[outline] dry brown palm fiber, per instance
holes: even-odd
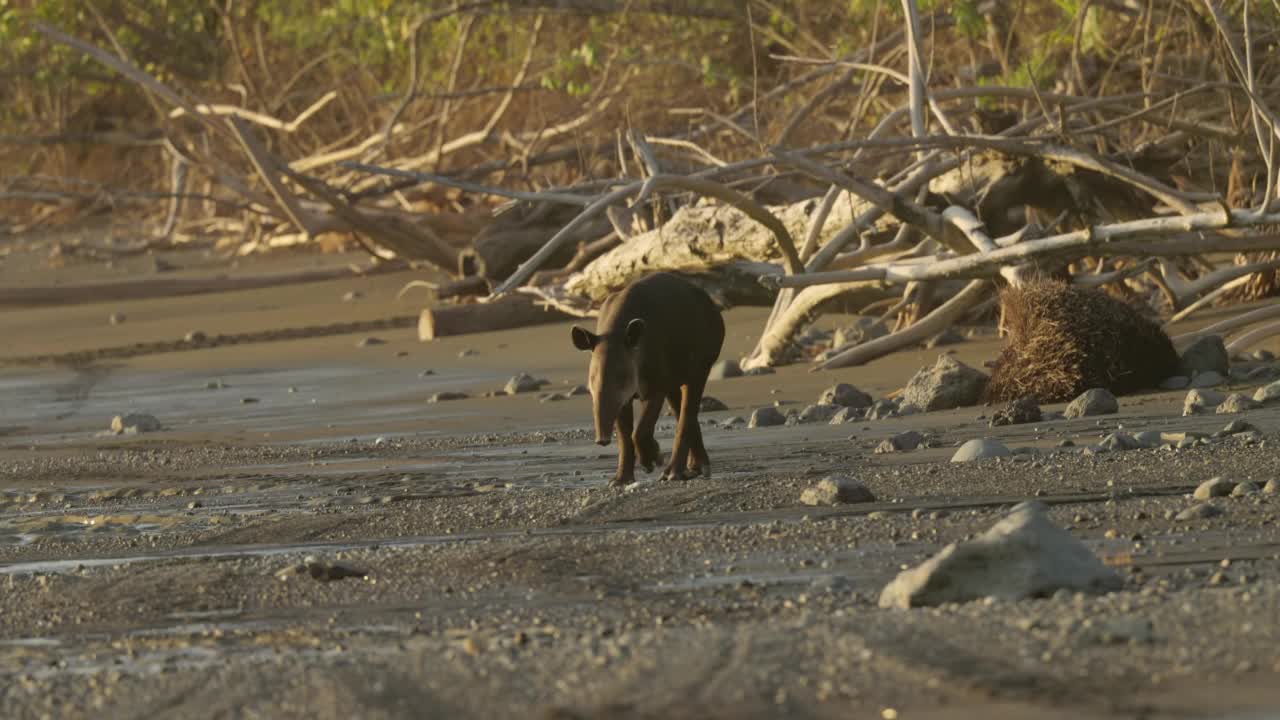
[[[1008,401],[1031,395],[1043,402],[1067,402],[1086,390],[1097,387],[1106,388],[1119,395],[1153,387],[1179,371],[1179,357],[1164,330],[1133,307],[1096,289],[1076,287],[1054,281],[1038,281],[1003,291],[1001,300],[1007,339],[987,389],[988,401]]]

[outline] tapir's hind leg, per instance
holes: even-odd
[[[662,407],[662,397],[641,399],[641,415],[636,427],[633,440],[640,465],[648,472],[652,471],[657,464],[661,462],[661,451],[658,443],[654,436],[654,429]]]
[[[688,439],[689,459],[686,466],[689,478],[701,476],[710,477],[710,467],[709,458],[704,445],[700,423],[694,421],[688,428],[689,435]],[[682,390],[676,390],[668,394],[668,400],[674,415],[678,418],[682,415]]]
[[[696,381],[682,387],[682,392],[679,418],[676,435],[673,445],[671,457],[664,474],[664,479],[675,480],[687,478],[686,468],[688,464],[692,438],[690,427],[696,427],[705,381]]]
[[[633,415],[632,402],[628,401],[622,407],[617,417],[616,424],[619,448],[619,458],[617,471],[610,484],[614,486],[626,486],[635,481],[634,470],[636,458],[636,450],[632,436],[633,430]]]

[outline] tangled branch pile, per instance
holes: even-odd
[[[286,123],[271,115],[280,105],[253,107],[211,103],[168,85],[121,57],[39,24],[43,35],[88,54],[142,86],[167,114],[163,145],[174,159],[175,196],[189,166],[239,214],[240,228],[265,228],[267,242],[337,231],[359,236],[379,258],[401,257],[479,280],[466,286],[491,300],[516,291],[573,314],[587,314],[609,292],[648,271],[686,272],[729,301],[771,303],[774,309],[746,366],[774,365],[797,357],[796,337],[815,316],[836,302],[896,320],[895,333],[823,354],[819,367],[854,365],[926,339],[956,321],[991,311],[998,290],[1043,275],[1139,301],[1177,320],[1213,303],[1270,296],[1280,284],[1280,207],[1276,203],[1280,64],[1271,50],[1280,27],[1280,8],[1266,3],[986,2],[955,0],[922,17],[915,3],[796,3],[784,10],[765,0],[688,6],[676,26],[669,3],[464,3],[416,17],[408,34],[415,49],[419,31],[451,17],[454,39],[439,93],[426,113],[416,50],[398,103],[375,108],[332,87]],[[652,64],[685,62],[670,44],[663,49],[624,35],[638,8],[650,24],[640,29],[718,28],[740,71],[725,88],[673,101]],[[523,17],[528,30],[508,46],[520,59],[502,90],[463,86],[481,17]],[[600,45],[577,45],[577,91],[551,94],[569,114],[530,130],[555,71],[541,48],[553,26],[557,42],[602,26],[612,30]],[[497,197],[514,201],[513,210],[450,234],[421,201],[432,196],[438,208]],[[337,139],[301,131],[335,102],[364,113],[365,121]],[[1238,347],[1280,332],[1274,304],[1229,321]],[[716,77],[705,62],[694,75]],[[578,7],[571,17],[552,10]]]

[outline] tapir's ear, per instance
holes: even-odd
[[[598,336],[578,326],[573,326],[571,331],[573,344],[578,350],[587,351],[593,349],[599,340]]]
[[[645,322],[641,319],[637,318],[631,320],[626,327],[625,336],[625,342],[628,348],[635,348],[639,343],[644,333],[645,327]]]

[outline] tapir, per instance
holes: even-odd
[[[619,462],[611,484],[620,487],[634,482],[636,461],[649,472],[662,460],[653,430],[665,400],[678,418],[677,431],[663,479],[680,479],[700,475],[710,477],[710,461],[699,426],[698,413],[708,376],[721,351],[726,330],[719,309],[705,292],[685,279],[669,273],[655,273],[636,281],[606,299],[600,311],[595,334],[577,325],[572,328],[573,345],[580,350],[590,351],[589,388],[592,394],[596,444],[608,446],[615,426],[619,437]],[[638,421],[634,417],[632,403],[637,398],[641,406]]]

